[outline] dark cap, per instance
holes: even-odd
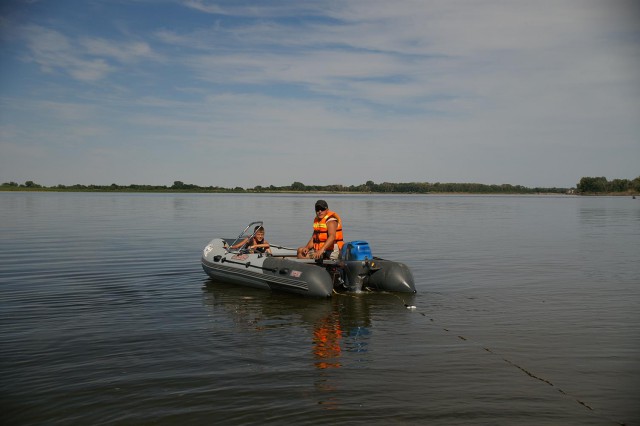
[[[315,204],[316,210],[317,212],[319,206],[321,208],[324,210],[328,209],[328,205],[326,201],[322,200],[317,200]]]

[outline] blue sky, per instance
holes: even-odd
[[[282,186],[298,181],[308,185],[356,185],[366,182],[469,182],[550,187],[572,187],[584,176],[633,179],[640,174],[640,2],[632,0],[457,1],[403,0],[280,0],[266,1],[152,0],[4,1],[0,5],[0,182],[32,180],[41,184],[138,184],[171,185],[174,181],[227,187]]]

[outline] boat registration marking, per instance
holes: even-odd
[[[244,260],[248,259],[249,256],[246,254],[238,254],[240,255],[235,255],[230,258],[233,260]]]

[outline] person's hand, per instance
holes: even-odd
[[[305,247],[306,248],[303,248],[301,252],[303,256],[307,257],[306,256],[308,255],[309,251],[309,249]]]
[[[315,258],[313,259],[319,259],[323,257],[324,251],[325,250],[321,250],[319,251],[314,251],[313,257]]]

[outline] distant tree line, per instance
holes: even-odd
[[[606,177],[582,177],[576,188],[578,193],[585,194],[598,194],[623,193],[635,194],[640,193],[640,176],[639,176],[632,180],[624,179],[615,179],[608,181]]]
[[[3,183],[2,186],[4,188],[10,188],[8,189],[15,188],[45,188],[41,185],[37,184],[30,180],[25,182],[25,183],[21,185],[17,183],[12,181]]]
[[[370,180],[363,184],[347,186],[341,185],[318,186],[312,185],[305,185],[300,182],[294,182],[291,186],[285,187],[270,187],[266,188],[259,186],[252,189],[257,192],[264,191],[295,191],[318,192],[322,191],[335,192],[351,192],[360,193],[364,192],[381,193],[415,193],[419,194],[434,193],[467,193],[490,194],[529,194],[545,192],[546,193],[564,193],[568,192],[568,188],[529,188],[519,185],[501,184],[503,185],[490,185],[474,183],[437,183],[421,182],[395,183],[384,182],[377,184]]]
[[[384,182],[377,184],[370,180],[363,184],[346,186],[342,185],[306,185],[298,181],[286,186],[257,186],[245,189],[241,187],[227,188],[216,186],[202,186],[176,181],[170,186],[163,185],[159,186],[134,184],[130,185],[85,185],[77,184],[68,186],[62,185],[47,187],[31,181],[20,184],[13,182],[4,183],[0,186],[0,190],[8,191],[13,190],[66,191],[91,192],[217,192],[240,193],[247,192],[251,193],[274,192],[333,192],[356,193],[413,193],[417,194],[440,193],[502,194],[533,194],[542,193],[563,194],[568,193],[591,194],[616,193],[640,193],[640,177],[631,181],[624,179],[616,179],[610,182],[605,177],[583,177],[575,189],[551,187],[538,187],[530,188],[519,185],[504,184],[498,185],[490,185],[475,183],[437,183],[421,182],[395,183]]]
[[[5,190],[27,190],[31,189],[51,191],[104,192],[206,192],[239,192],[245,189],[238,187],[231,189],[215,186],[209,186],[203,187],[192,184],[186,184],[180,181],[175,181],[172,186],[160,185],[144,185],[140,184],[122,185],[118,185],[114,183],[109,185],[84,185],[80,184],[70,185],[59,185],[48,187],[34,183],[33,181],[28,181],[23,184],[19,184],[15,182],[6,182],[0,185],[0,189]]]

